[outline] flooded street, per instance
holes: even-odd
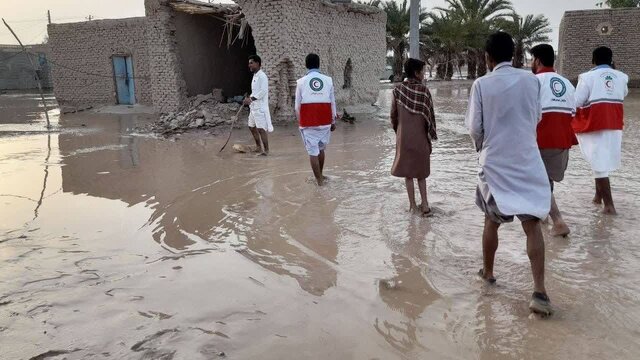
[[[440,140],[434,144],[429,185],[430,202],[436,214],[432,219],[410,216],[403,181],[390,175],[396,142],[388,121],[391,87],[382,87],[377,114],[359,115],[356,125],[340,123],[327,152],[328,185],[321,189],[306,181],[312,174],[296,127],[279,127],[270,138],[272,156],[265,158],[219,150],[226,136],[183,135],[170,141],[132,133],[135,126],[153,117],[145,114],[111,115],[86,112],[60,116],[52,110],[56,131],[47,136],[34,95],[10,94],[0,95],[0,359],[13,359],[131,359],[637,359],[640,355],[640,188],[640,91],[634,90],[625,104],[626,124],[623,145],[623,168],[612,175],[612,190],[619,216],[606,218],[592,202],[594,187],[591,171],[575,146],[564,182],[556,186],[556,197],[572,233],[569,238],[553,238],[544,225],[547,254],[547,288],[558,313],[546,321],[528,317],[532,283],[525,239],[518,221],[503,227],[496,265],[497,286],[486,286],[474,276],[482,264],[481,236],[484,216],[473,202],[478,161],[463,123],[470,83],[430,83],[435,102]],[[235,130],[232,142],[250,143],[248,130]]]

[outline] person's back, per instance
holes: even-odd
[[[574,121],[573,126],[576,133],[582,133],[603,130],[622,130],[624,126],[623,119],[624,115],[623,106],[623,102],[628,93],[628,76],[622,72],[605,65],[606,66],[599,66],[590,71],[580,75],[579,80],[579,85],[576,91],[576,100],[578,107],[578,113]]]
[[[541,112],[532,110],[540,109],[539,102],[540,85],[535,76],[527,71],[513,68],[510,64],[502,63],[497,66],[494,71],[479,79],[476,85],[482,97],[485,142],[480,157],[481,164],[490,166],[495,159],[513,156],[519,156],[523,152],[531,151],[533,154],[537,150],[536,129]]]
[[[528,206],[523,210],[522,205],[528,202],[521,197],[546,197],[548,193],[544,190],[548,185],[545,170],[539,153],[536,136],[536,129],[541,116],[540,95],[540,85],[538,79],[532,73],[512,67],[510,63],[504,62],[497,65],[492,72],[477,80],[473,86],[481,101],[483,136],[480,152],[479,161],[484,170],[484,174],[501,211],[507,214],[518,214],[523,213],[544,217],[548,210],[545,206]]]

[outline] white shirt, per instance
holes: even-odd
[[[550,211],[551,194],[549,180],[541,158],[536,139],[536,129],[541,117],[540,84],[536,76],[529,72],[513,68],[510,63],[504,62],[497,65],[493,72],[477,80],[473,84],[465,121],[476,149],[479,153],[480,174],[479,179],[485,178],[486,183],[479,180],[483,196],[487,202],[489,194],[482,190],[487,188],[493,196],[502,215],[531,215],[544,219]]]
[[[295,109],[298,120],[300,120],[301,109],[306,105],[311,104],[329,104],[330,107],[332,123],[334,123],[337,116],[337,108],[333,82],[332,78],[319,72],[317,69],[310,69],[305,76],[297,80],[295,103]],[[321,125],[320,127],[329,127],[332,125]],[[320,80],[317,82],[311,81],[313,80]]]
[[[263,70],[260,70],[253,75],[251,87],[252,92],[250,96],[252,99],[255,98],[250,105],[250,110],[252,111],[262,109],[267,119],[268,123],[271,123],[271,117],[269,109],[269,83],[268,78],[266,74]]]

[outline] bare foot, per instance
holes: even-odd
[[[268,156],[268,153],[266,152],[262,152],[257,155],[259,156]]]
[[[562,222],[558,222],[558,223],[553,225],[551,232],[552,236],[558,236],[565,237],[569,235],[570,234],[570,230],[566,224],[566,223]]]
[[[415,213],[419,212],[419,210],[418,206],[414,203],[415,204],[410,204],[410,207],[409,212],[411,213]]]
[[[318,178],[320,179],[316,179],[317,183],[318,186],[320,187],[324,186],[324,178]]]
[[[597,196],[595,196],[592,201],[593,203],[598,205],[602,204],[602,198]]]
[[[610,215],[617,215],[617,212],[614,206],[605,206],[605,207],[602,212],[603,214]]]

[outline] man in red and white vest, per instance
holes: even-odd
[[[561,76],[554,70],[555,54],[553,47],[547,44],[541,44],[534,47],[530,51],[533,56],[531,66],[532,70],[539,80],[541,87],[540,96],[542,111],[542,117],[537,127],[537,142],[547,173],[552,191],[550,216],[553,222],[552,235],[557,236],[566,236],[571,232],[562,217],[553,194],[554,182],[562,182],[568,165],[570,147],[578,143],[571,124],[575,114],[575,89],[568,79]]]
[[[629,76],[613,68],[613,53],[611,49],[605,46],[596,48],[593,52],[593,63],[596,67],[589,71],[580,75],[576,91],[576,97],[577,115],[573,122],[573,128],[578,138],[583,155],[591,165],[595,179],[596,192],[593,202],[599,204],[604,203],[603,213],[615,215],[616,211],[612,197],[609,178],[610,172],[617,170],[621,164],[621,154],[623,122],[624,115],[623,102],[628,93],[628,84]]]
[[[326,178],[323,174],[323,170],[325,158],[325,150],[330,141],[331,132],[335,130],[335,122],[337,115],[333,81],[331,77],[321,74],[319,70],[320,64],[320,57],[315,54],[308,54],[305,61],[308,71],[306,75],[297,81],[295,108],[301,135],[306,149],[310,157],[310,163],[316,180],[319,186],[323,186]]]

